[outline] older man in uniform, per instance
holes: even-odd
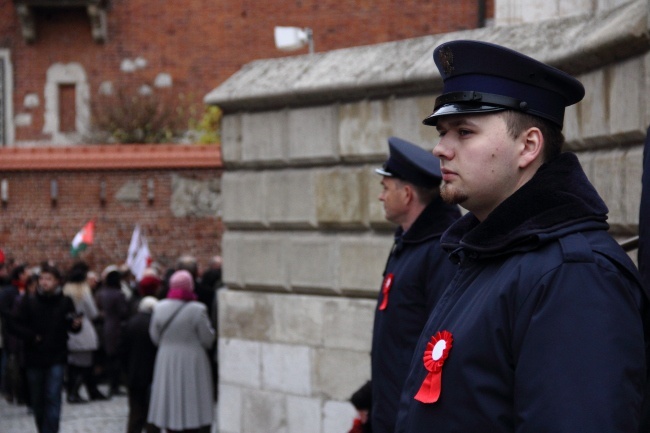
[[[434,59],[444,81],[443,93],[436,101],[433,112],[423,123],[436,126],[441,138],[433,152],[440,158],[443,183],[441,194],[447,202],[459,204],[470,211],[445,232],[440,243],[460,269],[432,312],[419,341],[401,398],[397,432],[579,433],[638,432],[647,370],[644,322],[648,316],[648,293],[642,289],[634,264],[607,232],[607,207],[585,175],[575,154],[561,151],[564,139],[561,132],[565,108],[582,100],[585,90],[579,81],[561,71],[512,50],[492,44],[475,41],[452,41],[435,48]]]
[[[439,196],[440,172],[440,161],[430,152],[402,139],[392,137],[388,139],[390,155],[382,168],[375,171],[382,176],[381,182],[383,190],[378,198],[383,202],[386,220],[398,225],[395,235],[395,241],[385,268],[375,316],[372,350],[372,407],[370,413],[372,431],[382,433],[393,432],[400,394],[417,341],[430,312],[455,272],[455,266],[448,260],[439,243],[440,237],[450,224],[460,217],[458,206],[445,204]]]

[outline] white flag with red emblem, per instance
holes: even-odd
[[[137,281],[141,280],[146,269],[151,263],[151,256],[147,241],[141,230],[140,226],[136,225],[131,239],[128,251],[128,256],[126,262],[131,272],[135,277]]]

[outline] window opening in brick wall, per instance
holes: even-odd
[[[76,132],[76,85],[72,84],[59,84],[59,119],[60,123],[59,127],[59,131],[63,133]]]
[[[48,68],[44,95],[45,103],[45,122],[43,128],[43,134],[51,134],[51,143],[66,144],[79,143],[83,141],[84,135],[88,133],[90,124],[89,89],[85,71],[82,66],[77,63],[70,63],[66,64],[56,63]]]

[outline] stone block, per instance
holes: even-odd
[[[579,108],[580,103],[565,108],[563,132],[565,139],[564,150],[578,151],[583,150],[587,147],[586,146],[582,138],[582,132],[580,129],[579,112]]]
[[[583,135],[583,140],[591,147],[596,147],[613,143],[609,136],[609,98],[608,85],[604,70],[600,69],[581,76],[581,80],[585,88],[586,92],[584,99],[579,104],[579,115],[580,129]]]
[[[593,163],[596,175],[592,181],[596,189],[607,205],[609,209],[609,223],[613,225],[619,225],[624,221],[623,208],[624,181],[622,175],[625,170],[625,155],[621,150],[611,151],[600,152],[595,155]]]
[[[356,411],[352,405],[346,401],[328,401],[324,404],[323,413],[323,433],[337,433],[349,431],[356,415]]]
[[[285,236],[281,234],[263,233],[249,233],[243,237],[241,245],[239,246],[240,252],[238,259],[241,267],[244,271],[242,277],[245,287],[251,288],[264,289],[270,288],[288,290],[288,284],[287,272],[288,266],[286,259],[288,248],[288,241]]]
[[[392,108],[393,99],[385,99],[381,100],[366,100],[344,104],[340,106],[339,129],[339,139],[341,147],[341,156],[343,160],[354,161],[382,158],[387,152],[387,138],[393,134],[391,114],[394,110]]]
[[[646,120],[647,116],[646,109],[646,92],[645,73],[639,71],[645,71],[645,62],[643,57],[636,57],[616,64],[608,68],[608,76],[610,77],[609,94],[610,103],[609,114],[611,120],[610,129],[613,139],[621,143],[627,143],[645,139],[647,125]]]
[[[381,184],[382,176],[376,173],[375,169],[380,167],[379,163],[378,165],[366,166],[364,168],[363,176],[366,178],[365,183],[368,192],[365,195],[367,199],[366,205],[368,212],[368,220],[370,225],[374,227],[387,229],[391,229],[395,226],[386,220],[384,210],[383,203],[379,200],[379,196],[381,193],[383,188]]]
[[[239,267],[239,249],[240,241],[242,237],[242,233],[232,230],[226,230],[223,235],[222,242],[222,254],[224,262],[228,264],[222,268],[222,278],[226,286],[233,288],[240,288],[244,286],[242,272],[245,271]]]
[[[315,376],[314,381],[314,393],[318,394],[321,393],[328,398],[343,400],[347,400],[353,392],[367,380],[370,378],[370,354],[366,352],[355,351],[339,349],[317,349],[313,359]]]
[[[271,227],[304,228],[314,228],[316,224],[316,214],[314,177],[311,170],[281,170],[281,171],[268,171],[265,176],[267,193],[264,197],[267,221]]]
[[[316,192],[316,208],[317,220],[319,225],[334,227],[361,227],[365,225],[367,220],[366,200],[364,196],[366,192],[364,175],[362,169],[335,168],[321,171],[315,174]]]
[[[221,338],[219,341],[219,351],[220,383],[234,385],[238,385],[250,388],[260,389],[262,384],[261,377],[261,343],[248,341],[239,339],[225,339]]]
[[[125,203],[136,203],[140,202],[141,192],[142,186],[141,181],[137,180],[129,180],[124,183],[115,194],[115,199],[120,202]]]
[[[393,122],[393,135],[412,142],[428,150],[433,148],[438,141],[438,133],[435,127],[424,125],[421,121],[432,112],[435,100],[435,95],[428,95],[424,96],[416,96],[397,98],[393,100],[391,115]],[[431,61],[431,67],[435,67],[432,59]],[[386,155],[388,154],[387,143],[386,141]]]
[[[643,145],[639,145],[627,150],[625,157],[625,168],[623,173],[625,178],[625,184],[624,188],[625,192],[623,200],[624,217],[623,222],[628,229],[633,232],[638,232],[640,204],[642,189],[643,161]]]
[[[279,393],[256,391],[243,391],[243,410],[246,415],[242,421],[242,432],[258,432],[287,433],[287,420],[286,397]]]
[[[228,228],[247,227],[266,227],[267,223],[265,213],[266,182],[264,172],[244,171],[227,171],[223,173],[222,182],[223,219]]]
[[[293,234],[290,240],[290,246],[287,252],[288,260],[289,285],[293,291],[308,293],[338,293],[338,242],[336,237],[311,235],[301,236]]]
[[[288,116],[289,156],[292,163],[299,162],[317,163],[339,161],[338,146],[338,108],[336,104],[321,107],[297,108],[289,111]]]
[[[594,159],[595,153],[591,152],[580,152],[576,154],[583,169],[583,170],[592,184],[593,184],[595,176],[594,169]]]
[[[598,12],[605,11],[621,6],[624,4],[629,2],[629,0],[596,0],[596,7]],[[582,0],[587,2],[591,2],[591,0]]]
[[[229,114],[223,116],[221,123],[221,145],[222,159],[225,165],[238,164],[241,162],[242,154],[242,116],[239,114]]]
[[[378,291],[382,281],[382,275],[388,255],[393,243],[393,235],[387,234],[383,236],[361,237],[346,236],[341,238],[340,247],[340,287],[342,293],[361,294],[374,297]]]
[[[171,188],[170,209],[173,215],[178,218],[193,217],[217,217],[221,210],[222,204],[220,188],[220,179],[208,179],[202,180],[187,178],[174,174],[172,177]]]
[[[337,299],[331,298],[324,303],[323,310],[323,331],[323,346],[327,348],[346,349],[365,352],[370,352],[371,346],[373,323],[376,304],[376,300],[356,299]]]
[[[257,167],[270,166],[286,163],[287,159],[288,127],[288,110],[282,110],[280,111],[274,111],[242,114],[242,163],[249,165],[253,164]]]
[[[541,20],[557,18],[559,14],[559,0],[554,0],[550,1],[530,1],[524,2],[525,6],[520,8],[521,18],[521,22],[536,22]]]
[[[315,346],[321,346],[323,339],[323,305],[330,297],[317,296],[272,294],[267,297],[269,303],[272,307],[272,322],[270,326],[270,341],[282,343]]]
[[[262,366],[262,385],[265,390],[274,391],[293,395],[308,396],[311,394],[311,353],[309,348],[305,346],[263,343],[261,346]]]
[[[594,12],[593,5],[593,0],[556,0],[557,3],[558,15],[551,18],[564,17],[571,16],[581,14],[588,14]]]
[[[287,396],[286,406],[287,408],[287,433],[321,433],[321,399],[291,396]],[[344,432],[347,430],[342,430],[339,432]]]
[[[219,338],[252,340],[259,341],[271,341],[271,330],[274,325],[274,310],[269,297],[262,294],[227,289],[218,291],[219,301]]]
[[[227,384],[219,383],[219,390],[218,419],[219,426],[218,431],[221,433],[241,433],[242,407],[241,387],[233,386]]]

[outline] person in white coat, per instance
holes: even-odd
[[[80,386],[84,383],[89,399],[94,400],[107,400],[106,396],[99,391],[93,370],[95,351],[100,347],[97,333],[92,322],[99,314],[89,285],[85,280],[90,267],[84,262],[76,262],[68,272],[67,280],[63,287],[63,294],[73,299],[77,316],[81,317],[82,327],[79,333],[69,333],[68,344],[67,384],[66,388],[67,396],[67,402],[72,404],[87,402],[79,394]]]
[[[149,330],[152,341],[158,346],[154,372],[148,422],[170,433],[194,431],[209,432],[213,418],[212,375],[206,349],[210,347],[215,337],[215,331],[209,319],[205,305],[196,300],[192,275],[184,270],[178,270],[170,277],[167,298],[159,302],[154,309]]]

